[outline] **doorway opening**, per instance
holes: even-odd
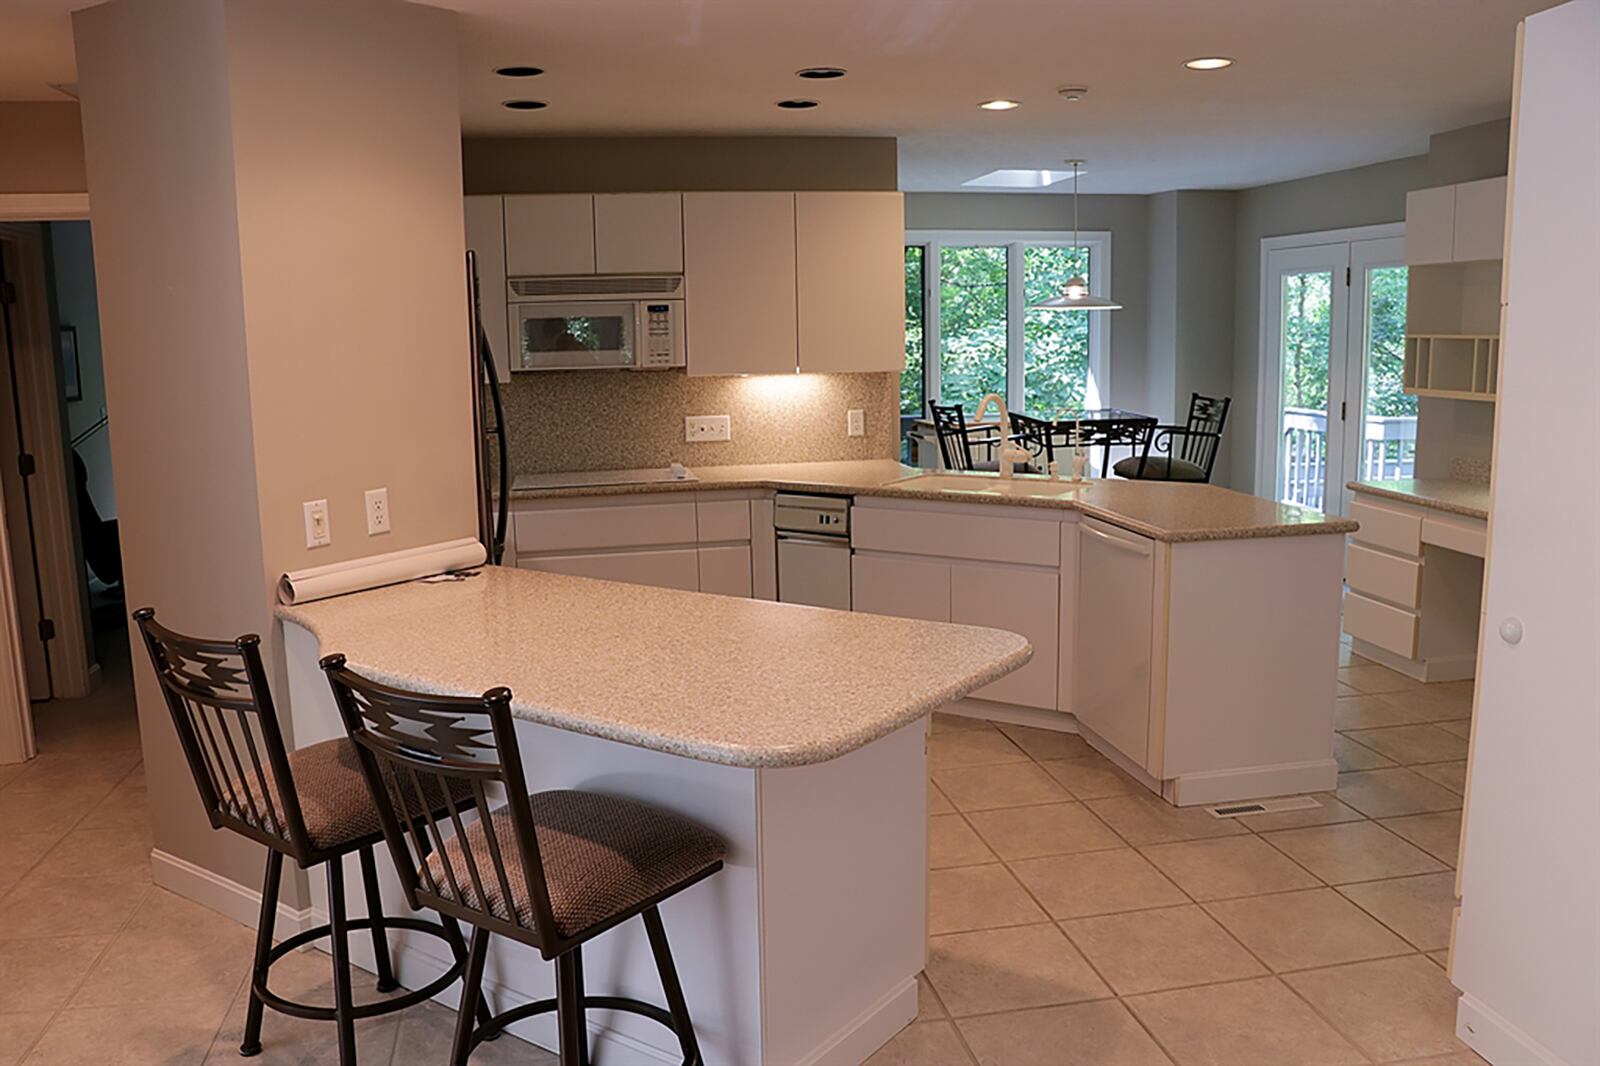
[[[1416,398],[1403,392],[1407,268],[1403,253],[1402,224],[1263,240],[1261,282],[1262,332],[1260,412],[1256,493],[1338,516],[1346,513],[1353,494],[1346,486],[1349,481],[1403,478],[1414,475],[1417,409]]]

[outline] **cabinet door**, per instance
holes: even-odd
[[[630,583],[698,591],[700,584],[698,554],[695,548],[612,552],[578,555],[524,557],[517,562],[520,568]]]
[[[541,276],[595,274],[594,218],[593,196],[585,193],[505,196],[506,265],[509,276]]]
[[[509,364],[504,211],[503,197],[483,195],[464,197],[465,232],[467,248],[476,254],[482,322],[494,355],[496,369],[501,382],[509,378]]]
[[[905,232],[902,195],[895,192],[802,192],[795,194],[799,365],[801,372],[902,372],[905,358],[904,275]]]
[[[1495,260],[1504,258],[1504,238],[1507,190],[1507,178],[1499,177],[1456,185],[1455,202],[1453,260],[1460,261]]]
[[[972,693],[973,697],[1052,710],[1057,704],[1059,600],[1059,576],[1056,572],[979,564],[956,564],[951,567],[950,586],[951,622],[1008,630],[1026,637],[1033,647],[1033,658],[1024,667]]]
[[[752,595],[752,568],[751,548],[747,545],[729,545],[698,548],[699,566],[699,591],[748,598]]]
[[[690,375],[794,373],[797,365],[794,193],[746,192],[742,193],[687,193],[683,195],[687,366]]]
[[[680,274],[683,270],[682,198],[679,193],[650,193],[646,194],[602,194],[594,196],[594,250],[596,271],[601,274]]]
[[[943,562],[878,555],[858,552],[853,557],[852,599],[854,611],[931,621],[950,621],[950,565]]]
[[[1151,702],[1154,572],[1154,545],[1148,539],[1086,519],[1079,524],[1074,711],[1080,722],[1139,766],[1149,769],[1153,762],[1149,753]]]
[[[1451,262],[1453,256],[1454,240],[1454,219],[1456,207],[1456,187],[1452,185],[1411,191],[1407,194],[1406,203],[1404,246],[1406,263],[1410,265]]]

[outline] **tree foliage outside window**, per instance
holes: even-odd
[[[939,296],[940,342],[940,398],[944,404],[962,404],[969,419],[986,393],[1005,394],[1007,346],[1007,248],[1002,246],[947,246],[941,249]]]
[[[1417,397],[1403,393],[1403,373],[1407,300],[1408,268],[1400,266],[1373,269],[1369,273],[1369,293],[1367,393],[1367,414],[1382,416],[1417,416]]]
[[[1075,275],[1089,276],[1088,248],[1038,245],[1024,248],[1024,293],[1026,306],[1024,330],[1024,390],[1026,411],[1038,418],[1052,418],[1084,410],[1089,379],[1089,312],[1081,310],[1063,311],[1032,308],[1036,302],[1058,295],[1068,279]]]
[[[1325,411],[1327,407],[1330,351],[1330,330],[1332,273],[1322,271],[1286,274],[1282,283],[1283,312],[1282,355],[1283,398],[1285,407]]]
[[[905,366],[901,376],[900,395],[900,410],[902,415],[917,416],[924,414],[924,267],[927,249],[920,245],[905,246],[905,305],[906,313]]]

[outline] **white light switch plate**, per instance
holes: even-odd
[[[328,504],[326,499],[303,502],[303,509],[307,548],[330,545],[331,541],[331,530],[328,513]]]
[[[847,432],[850,437],[863,437],[865,433],[864,424],[864,409],[850,409],[847,413]]]
[[[692,442],[731,441],[731,417],[727,415],[710,415],[708,416],[686,416],[685,421],[685,441]]]
[[[366,490],[365,499],[368,535],[375,535],[390,532],[390,514],[387,487]]]

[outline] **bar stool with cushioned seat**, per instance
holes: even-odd
[[[515,1021],[555,1010],[561,1066],[588,1066],[585,1008],[625,1011],[645,1017],[673,1030],[687,1066],[703,1062],[657,905],[721,869],[725,843],[690,819],[623,797],[573,789],[528,793],[506,688],[491,689],[478,699],[410,693],[371,681],[348,670],[341,654],[321,660],[373,793],[411,907],[427,906],[475,925],[451,1062],[464,1066],[473,1047]],[[586,995],[583,984],[581,945],[636,915],[641,915],[668,1007],[620,997]],[[486,955],[492,933],[535,948],[556,963],[556,997],[510,1008],[473,1030]],[[402,816],[427,789],[454,794],[464,783],[480,812],[491,811],[487,790],[503,786],[508,803],[468,823],[452,807],[447,818]]]
[[[268,851],[241,1056],[259,1055],[264,1007],[302,1018],[336,1021],[341,1065],[356,1064],[355,1020],[396,1011],[432,998],[463,974],[467,961],[466,941],[454,921],[383,915],[372,847],[383,839],[382,825],[353,744],[345,737],[286,752],[255,634],[228,641],[204,640],[175,633],[156,623],[153,608],[134,612],[188,763],[213,828],[230,829],[267,846]],[[451,949],[456,963],[428,986],[392,998],[359,1005],[353,1003],[349,969],[348,935],[351,930],[371,931],[380,992],[397,990],[386,935],[391,927],[442,937]],[[307,868],[320,864],[326,867],[330,922],[272,944],[284,856]],[[290,951],[328,936],[333,962],[334,1006],[328,1007],[287,1000],[268,989],[271,964]],[[358,853],[368,909],[367,918],[347,920],[342,859],[352,852]],[[429,811],[445,809],[443,792],[426,794]],[[454,806],[471,805],[465,794],[449,799]]]

